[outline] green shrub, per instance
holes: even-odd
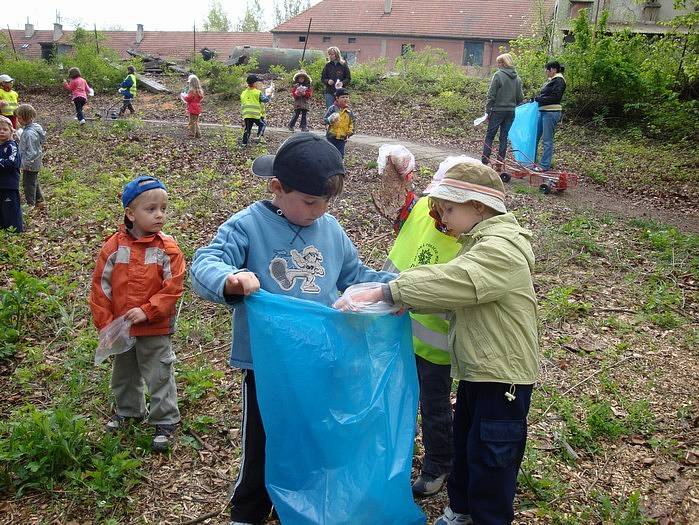
[[[386,59],[377,59],[354,66],[351,71],[351,88],[361,91],[372,91],[379,88],[382,78],[386,73]]]
[[[114,91],[121,82],[127,73],[126,66],[121,64],[118,52],[101,45],[98,53],[96,43],[92,34],[83,29],[78,27],[73,34],[72,41],[74,48],[74,52],[62,56],[61,59],[66,70],[71,67],[80,68],[81,74],[95,91]],[[130,62],[135,66],[139,66],[138,60]],[[104,38],[98,33],[98,41]]]
[[[0,469],[4,470],[4,479],[17,489],[19,494],[28,489],[41,489],[51,491],[57,484],[65,482],[67,473],[89,464],[92,452],[88,439],[85,419],[76,415],[69,410],[60,407],[52,411],[40,411],[33,404],[16,411],[10,421],[0,425]]]
[[[0,69],[5,73],[16,79],[16,83],[24,87],[33,88],[50,88],[58,85],[58,73],[55,67],[45,61],[40,59],[32,60],[21,59],[17,60],[0,58]]]
[[[203,80],[207,82],[207,88],[210,93],[219,93],[226,99],[237,98],[246,86],[246,76],[257,68],[257,59],[253,57],[248,64],[233,66],[228,66],[220,61],[214,60],[205,61],[202,57],[197,57],[192,64],[192,71]]]

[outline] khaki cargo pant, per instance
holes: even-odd
[[[126,417],[147,418],[149,424],[174,424],[180,421],[180,415],[177,403],[177,392],[174,371],[175,355],[172,349],[169,334],[168,335],[136,337],[135,347],[114,357],[111,381],[111,388],[115,398],[117,414]],[[150,394],[150,410],[147,411],[144,388],[144,382]]]

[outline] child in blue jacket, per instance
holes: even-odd
[[[19,191],[19,182],[21,159],[17,143],[13,139],[14,130],[12,122],[9,118],[0,115],[0,229],[8,229],[13,228],[18,232],[23,232],[22,214]]]
[[[330,199],[342,191],[345,171],[340,153],[330,143],[314,135],[305,133],[291,137],[282,144],[275,155],[267,155],[257,158],[252,165],[253,174],[269,178],[269,187],[275,197],[270,201],[258,201],[234,215],[221,225],[211,244],[195,252],[191,271],[194,290],[205,299],[233,307],[233,340],[230,364],[243,370],[242,450],[240,471],[231,497],[231,518],[233,524],[257,524],[265,521],[273,507],[264,484],[265,454],[265,435],[256,396],[245,305],[241,298],[261,288],[269,292],[315,301],[330,306],[337,300],[339,292],[356,283],[371,281],[388,282],[395,274],[374,271],[361,263],[356,249],[336,219],[326,213]]]

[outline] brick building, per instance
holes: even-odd
[[[349,62],[363,62],[383,57],[390,63],[408,49],[419,50],[429,47],[444,49],[452,62],[466,66],[493,66],[502,46],[506,48],[509,40],[531,33],[533,22],[541,14],[536,11],[542,9],[548,18],[552,12],[553,0],[445,0],[435,1],[413,0],[324,0],[302,13],[272,29],[274,47],[297,48],[307,45],[310,49],[324,49],[331,46],[338,46]],[[312,21],[307,43],[306,34],[311,17]]]

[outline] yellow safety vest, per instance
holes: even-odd
[[[247,88],[242,91],[240,96],[241,104],[242,119],[250,118],[255,119],[260,119],[262,115],[262,104],[260,101],[261,90],[256,89]]]
[[[126,76],[128,77],[126,78],[131,77],[132,82],[132,86],[129,88],[129,92],[135,97],[137,92],[137,79],[135,75],[136,74],[130,74]]]
[[[3,116],[13,116],[18,105],[18,96],[17,92],[13,90],[6,91],[0,87],[0,100],[6,103],[1,107],[1,112]]]
[[[422,197],[415,204],[399,233],[384,266],[384,270],[398,272],[420,265],[444,263],[454,258],[462,247],[456,239],[441,232],[436,229],[434,220],[429,214],[428,197]],[[450,364],[450,357],[448,353],[448,338],[449,324],[444,315],[432,314],[411,314],[414,351],[419,356],[435,364]]]

